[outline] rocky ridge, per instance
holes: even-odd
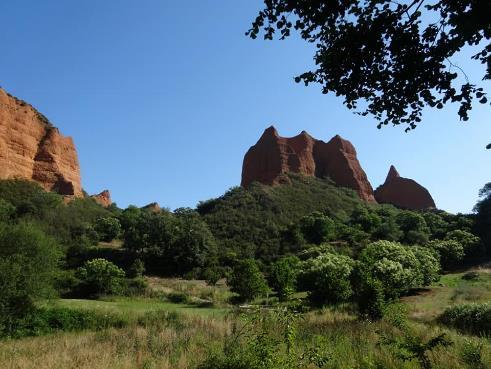
[[[423,209],[436,207],[427,189],[412,180],[400,177],[395,168],[391,168],[385,184],[374,193],[373,189],[357,157],[356,149],[350,142],[337,135],[327,142],[315,139],[303,130],[299,135],[289,138],[279,136],[277,130],[272,126],[266,129],[256,144],[249,149],[244,158],[243,165],[241,186],[246,187],[256,181],[268,185],[275,185],[289,182],[288,173],[294,173],[321,178],[330,177],[338,186],[350,188],[356,191],[361,199],[369,203],[389,203],[408,209]]]

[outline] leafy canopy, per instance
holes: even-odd
[[[475,49],[472,58],[487,66],[483,79],[491,79],[491,43],[487,43],[491,38],[491,2],[487,0],[416,0],[404,1],[382,0],[355,0],[339,1],[314,0],[310,1],[292,0],[264,0],[265,7],[259,14],[246,34],[255,39],[262,31],[266,40],[272,40],[278,32],[281,40],[290,37],[292,30],[297,31],[304,40],[316,46],[314,58],[316,69],[306,72],[295,78],[296,82],[321,84],[324,94],[333,93],[344,98],[344,104],[350,109],[356,109],[360,115],[373,115],[379,122],[378,127],[389,124],[405,124],[410,131],[421,121],[422,111],[426,105],[440,109],[447,103],[458,103],[460,107],[458,113],[462,120],[467,121],[475,98],[484,105],[489,101],[483,89],[469,81],[463,70],[452,63],[452,58],[468,45]]]

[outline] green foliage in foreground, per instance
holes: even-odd
[[[113,327],[120,328],[127,326],[129,322],[121,314],[107,313],[100,313],[89,310],[76,310],[65,308],[38,308],[32,310],[30,313],[21,319],[16,320],[11,327],[10,331],[5,333],[4,337],[13,338],[19,338],[29,336],[40,336],[62,331],[68,332],[73,331],[92,330],[96,331]]]
[[[355,262],[349,257],[332,253],[327,253],[306,261],[302,264],[302,270],[299,279],[302,290],[309,291],[309,298],[312,304],[316,305],[335,304],[348,301],[351,297],[353,291],[351,285],[350,278]]]
[[[241,302],[250,301],[257,297],[264,295],[269,290],[265,279],[258,266],[256,261],[252,259],[247,259],[242,261],[237,262],[233,269],[229,279],[228,278],[227,283],[230,287],[231,291],[237,293],[238,297]]]
[[[78,276],[81,281],[81,286],[85,293],[91,296],[114,294],[122,293],[123,284],[123,280],[125,276],[125,272],[114,264],[104,259],[94,259],[86,262],[77,272]]]
[[[35,226],[30,224],[8,225],[0,224],[0,335],[7,335],[13,330],[17,320],[22,319],[28,315],[32,310],[36,299],[48,296],[53,293],[53,282],[58,268],[58,264],[61,254],[57,243]]]
[[[465,304],[457,305],[447,308],[438,319],[442,324],[473,334],[489,336],[491,333],[491,303],[475,304]]]
[[[202,363],[198,365],[198,369],[284,369],[323,368],[330,360],[329,352],[324,350],[319,344],[300,351],[298,349],[298,322],[299,316],[287,310],[276,310],[268,312],[256,312],[252,314],[242,316],[241,327],[233,332],[227,339],[223,352],[211,355]]]

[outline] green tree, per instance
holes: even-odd
[[[95,226],[96,231],[99,235],[101,240],[105,242],[110,242],[119,236],[121,229],[121,225],[120,221],[116,218],[112,217],[105,217],[97,219]]]
[[[304,216],[300,221],[300,228],[307,242],[318,245],[324,242],[330,241],[335,239],[337,235],[336,232],[336,225],[334,221],[330,218],[318,212],[315,212],[307,216]]]
[[[402,237],[401,242],[408,244],[425,244],[428,240],[430,235],[430,231],[423,216],[419,214],[412,211],[401,211],[397,216],[396,220],[401,230],[404,234],[403,239]]]
[[[420,270],[422,274],[423,281],[423,285],[427,286],[434,282],[438,281],[440,278],[441,264],[440,266],[439,254],[430,249],[426,247],[418,246],[414,246],[410,248],[414,254],[420,265]]]
[[[265,279],[258,266],[256,261],[252,259],[245,259],[247,260],[239,261],[233,268],[230,277],[227,281],[227,283],[230,287],[232,292],[238,293],[240,301],[250,301],[257,297],[264,295],[269,290]]]
[[[83,266],[77,270],[77,274],[82,283],[85,292],[90,295],[95,295],[116,294],[121,293],[125,275],[125,272],[114,264],[106,259],[98,258],[85,262]]]
[[[458,265],[458,263],[462,261],[465,255],[464,248],[462,244],[455,240],[432,240],[427,245],[428,247],[437,251],[440,257],[440,262],[443,268],[443,269],[447,270],[453,268]]]
[[[491,243],[491,182],[485,185],[479,192],[479,199],[477,203],[474,208],[474,212],[476,213],[475,220],[476,221],[475,225],[476,233],[480,236],[484,243],[486,247],[488,254]]]
[[[481,239],[468,231],[458,229],[448,232],[445,237],[445,240],[454,240],[462,245],[466,256],[471,254],[474,255],[481,253]]]
[[[280,301],[286,301],[289,297],[289,296],[295,292],[300,260],[294,256],[287,256],[289,257],[284,257],[273,263],[270,268],[269,279],[270,285],[277,293]]]
[[[378,127],[389,124],[406,124],[406,130],[414,129],[421,120],[423,110],[427,105],[441,109],[446,103],[459,103],[459,117],[466,121],[475,99],[484,104],[489,102],[483,89],[471,83],[463,71],[452,63],[452,59],[467,45],[477,48],[472,58],[486,65],[484,79],[491,79],[491,45],[485,43],[491,39],[491,23],[489,19],[491,4],[488,0],[464,0],[458,1],[436,0],[428,4],[424,0],[402,1],[383,0],[375,1],[332,1],[264,0],[265,7],[258,15],[247,35],[255,39],[263,30],[265,39],[272,40],[277,32],[281,40],[287,38],[294,29],[304,40],[315,46],[315,70],[306,72],[295,78],[297,82],[321,84],[323,94],[333,93],[344,98],[345,105],[363,115],[372,115],[379,122]],[[360,102],[363,110],[357,110]],[[460,82],[463,76],[466,82]]]
[[[12,331],[16,321],[25,317],[34,307],[33,303],[36,299],[48,296],[54,292],[53,287],[54,279],[58,271],[58,265],[61,255],[60,249],[55,240],[49,237],[36,226],[24,223],[16,225],[10,225],[0,224],[0,330],[8,334]]]
[[[302,267],[299,277],[299,282],[302,289],[308,291],[310,301],[315,305],[335,304],[346,301],[351,297],[352,293],[350,278],[354,265],[354,261],[349,257],[332,253],[326,253],[315,258],[305,261]]]
[[[421,262],[417,258],[412,249],[395,242],[385,241],[377,241],[369,245],[363,250],[359,256],[357,268],[359,269],[357,272],[358,278],[363,280],[374,279],[383,282],[384,294],[388,300],[397,298],[403,293],[410,289],[424,284]]]

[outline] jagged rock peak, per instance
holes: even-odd
[[[394,165],[391,165],[390,169],[389,170],[388,175],[387,175],[385,183],[388,183],[391,179],[395,178],[399,178],[400,176],[397,170]]]
[[[112,203],[111,195],[109,190],[105,190],[100,193],[96,195],[92,195],[91,198],[95,200],[98,204],[104,207],[108,207],[112,205],[113,201]]]
[[[375,198],[380,203],[388,203],[404,209],[417,210],[422,210],[436,208],[435,202],[427,189],[412,179],[401,177],[393,165],[391,166],[385,183],[377,188],[375,192]]]
[[[295,173],[322,178],[329,176],[337,185],[354,189],[362,199],[368,202],[375,202],[371,185],[356,156],[356,151],[351,143],[338,135],[332,138],[328,143],[315,139],[305,131],[296,136],[289,138],[281,137],[273,126],[265,130],[258,142],[247,151],[244,160],[242,174],[242,186],[246,187],[254,181],[269,185],[274,185],[288,181],[287,173]]]
[[[55,192],[72,197],[83,197],[78,158],[73,140],[69,137],[65,137],[50,123],[48,119],[29,104],[9,94],[0,87],[0,179],[10,179],[15,178],[36,181],[46,190]]]

